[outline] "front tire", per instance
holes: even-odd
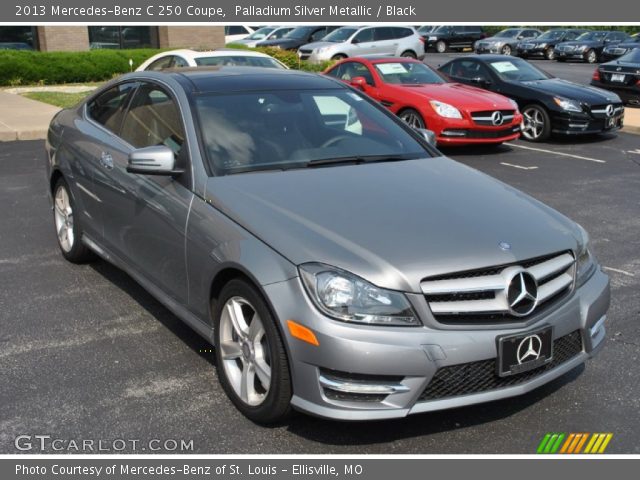
[[[214,316],[216,362],[219,380],[224,390],[238,410],[249,419],[257,423],[268,424],[281,421],[291,412],[292,389],[287,355],[275,320],[261,294],[253,285],[241,279],[234,279],[225,286],[220,294]]]
[[[343,59],[347,58],[347,56],[343,54],[337,54],[332,57],[332,60],[337,61],[343,60]]]
[[[437,53],[445,53],[447,50],[447,45],[445,41],[441,40],[440,40],[438,41],[437,41],[435,46]]]
[[[553,48],[547,48],[544,52],[544,56],[546,60],[553,60],[555,59],[555,55],[554,50]]]
[[[541,106],[532,104],[526,106],[521,110],[524,117],[524,126],[522,130],[523,137],[528,140],[534,142],[540,142],[549,138],[551,133],[551,124],[548,112]]]
[[[421,114],[417,111],[411,108],[407,108],[399,113],[398,117],[410,126],[415,129],[426,129],[426,124]]]
[[[585,60],[590,64],[596,63],[598,60],[598,56],[596,51],[592,49],[590,49],[587,53],[585,57]]]
[[[67,261],[74,263],[84,263],[93,259],[95,255],[81,242],[82,231],[74,201],[67,184],[62,176],[56,182],[53,189],[53,193],[54,207],[53,212],[55,229],[59,248],[62,254]]]
[[[504,55],[511,56],[512,54],[512,49],[510,45],[504,45],[501,50],[501,53]]]
[[[410,50],[407,50],[401,54],[401,57],[408,58],[417,59],[417,57],[416,53]]]

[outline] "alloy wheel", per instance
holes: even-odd
[[[551,47],[550,47],[545,50],[545,58],[548,60],[554,60],[555,56],[554,49]]]
[[[523,112],[524,121],[524,125],[522,129],[522,133],[524,137],[530,140],[537,140],[541,138],[545,129],[545,120],[542,112],[537,108],[530,107],[525,109]]]
[[[419,113],[413,110],[406,110],[399,116],[403,121],[415,129],[425,129],[425,124],[422,118]]]
[[[597,60],[597,55],[595,51],[594,50],[590,50],[587,55],[587,59],[588,63],[595,63]]]
[[[73,224],[73,212],[70,201],[68,192],[64,186],[59,186],[55,193],[54,204],[54,215],[56,231],[59,244],[63,251],[68,253],[73,249],[75,238]]]
[[[502,49],[502,54],[510,56],[512,54],[512,50],[510,46],[508,45],[504,45]]]
[[[447,47],[445,42],[441,40],[436,43],[436,51],[439,53],[445,53]]]
[[[271,384],[271,351],[262,321],[255,308],[245,299],[235,295],[228,299],[222,310],[220,320],[219,346],[224,370],[231,386],[236,394],[246,405],[257,406],[263,403],[269,392]]]

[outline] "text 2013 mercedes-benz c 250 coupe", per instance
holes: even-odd
[[[293,71],[222,67],[128,74],[111,81],[76,107],[60,112],[51,123],[46,149],[55,227],[62,255],[72,262],[86,261],[96,254],[126,271],[167,307],[215,346],[220,384],[238,409],[252,420],[264,423],[280,420],[293,408],[319,416],[350,420],[383,419],[521,395],[560,376],[593,356],[603,346],[605,317],[609,304],[609,283],[589,249],[588,235],[580,226],[532,198],[484,174],[442,156],[427,140],[428,133],[416,131],[366,96],[335,79]]]

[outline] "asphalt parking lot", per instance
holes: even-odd
[[[640,298],[637,294],[640,281],[640,137],[624,134],[587,138],[576,143],[560,141],[538,145],[520,141],[494,149],[463,148],[445,152],[450,156],[519,188],[577,220],[591,233],[595,253],[611,277],[613,298],[607,328],[608,344],[596,359],[538,390],[514,399],[379,423],[345,424],[295,414],[286,424],[264,429],[246,420],[229,402],[216,380],[212,355],[201,339],[122,272],[103,262],[81,266],[65,263],[58,251],[46,193],[42,141],[0,144],[0,326],[0,453],[15,453],[14,438],[18,435],[48,434],[61,439],[141,439],[192,439],[194,453],[415,453],[533,453],[545,432],[614,432],[608,453],[640,453],[640,434],[637,429],[640,389],[636,371],[640,355]]]

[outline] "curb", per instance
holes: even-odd
[[[0,142],[22,141],[35,140],[43,140],[47,138],[47,130],[33,130],[29,131],[0,131]]]
[[[640,126],[630,125],[625,125],[621,131],[621,132],[625,133],[632,134],[640,135]]]

